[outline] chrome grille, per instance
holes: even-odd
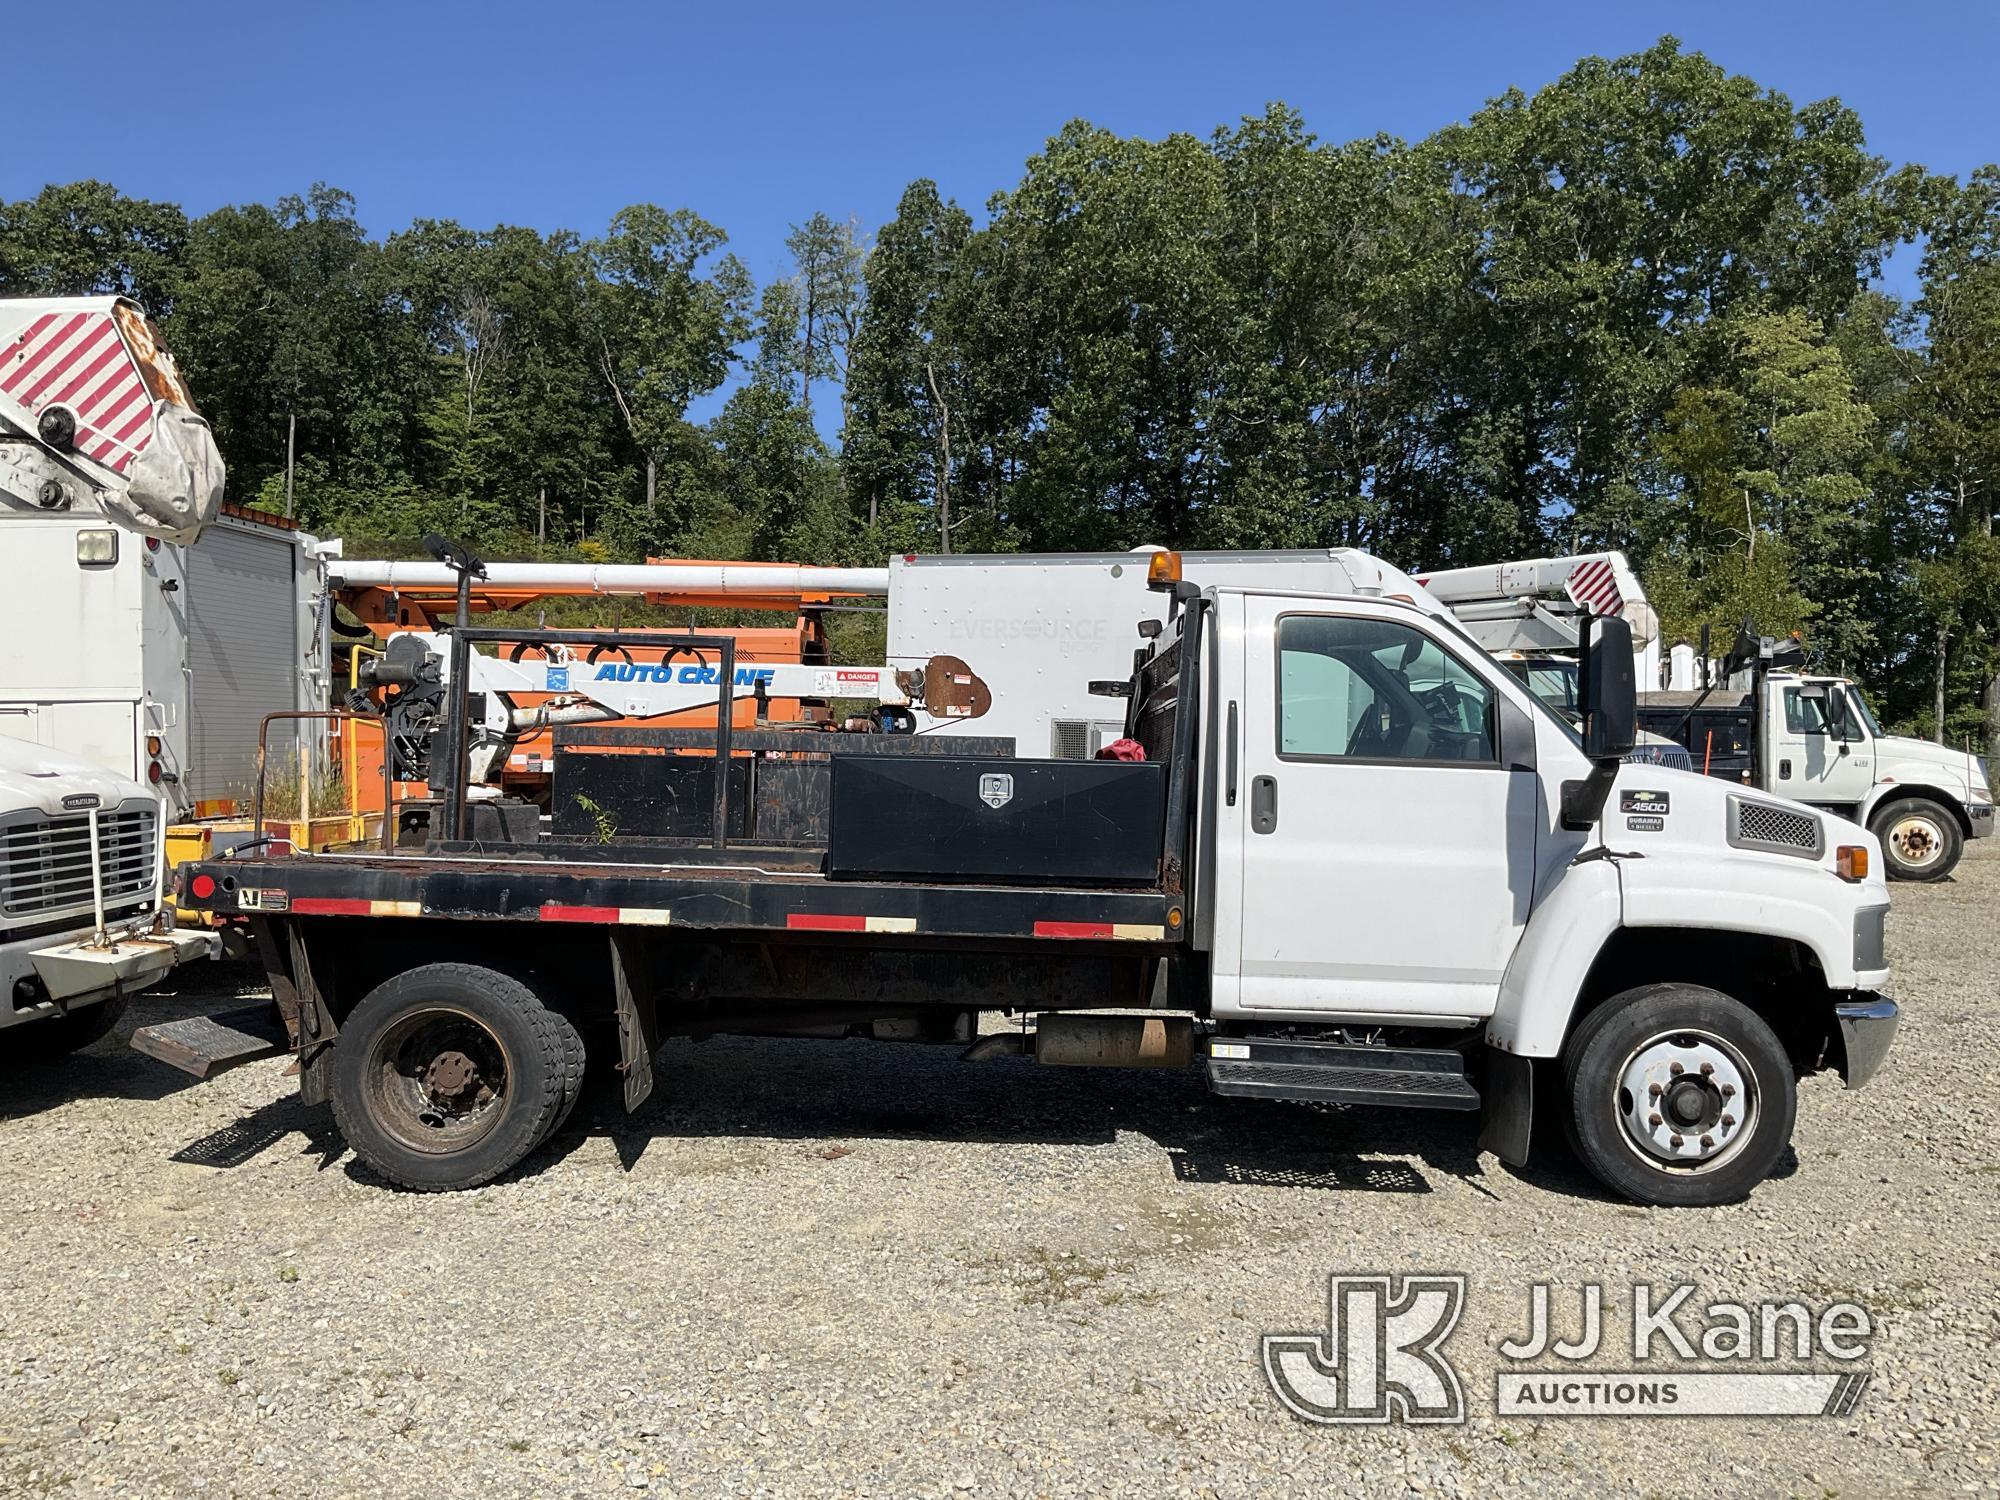
[[[59,817],[33,816],[0,824],[0,915],[8,920],[91,912],[93,904],[89,817],[71,815]],[[156,870],[155,836],[156,810],[148,805],[104,811],[98,817],[98,837],[106,906],[124,903],[153,889]]]
[[[1733,796],[1729,802],[1728,841],[1735,846],[1789,854],[1817,859],[1823,851],[1823,822],[1817,816],[1771,803]]]

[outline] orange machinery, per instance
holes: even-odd
[[[739,586],[726,593],[695,589],[625,595],[655,606],[789,613],[793,618],[785,625],[746,627],[701,627],[702,634],[732,636],[739,664],[829,662],[830,656],[821,607],[867,596],[864,591],[775,589],[769,593],[746,593]],[[449,625],[458,604],[455,585],[441,584],[351,587],[336,583],[331,597],[367,631],[363,636],[342,625],[349,657],[336,678],[356,687],[361,660],[390,636],[403,630],[434,631]],[[378,811],[383,797],[382,736],[350,722],[342,725],[337,751],[350,805],[356,811]],[[472,580],[468,607],[474,615],[528,609],[550,598],[604,595],[580,567],[577,583],[543,582],[529,587]],[[529,796],[548,781],[553,752],[549,730],[525,736],[513,749],[502,777],[502,788]],[[769,699],[763,704],[764,722],[799,723],[811,721],[822,704],[800,699]],[[709,563],[696,560],[648,559],[648,565],[725,567],[735,573],[767,566],[789,582],[799,571],[785,564]],[[659,719],[661,728],[712,725],[715,709],[706,707]],[[740,728],[757,724],[760,703],[746,697],[735,702],[733,723]],[[664,651],[634,646],[621,659],[657,664]],[[395,798],[424,796],[425,787],[399,782]]]

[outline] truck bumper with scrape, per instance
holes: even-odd
[[[51,1000],[64,1003],[134,992],[148,987],[180,964],[202,956],[213,956],[220,943],[215,934],[206,931],[176,930],[120,937],[100,948],[87,939],[69,941],[33,951],[29,957]]]
[[[1878,994],[1866,994],[1834,1006],[1843,1044],[1842,1073],[1848,1088],[1859,1088],[1869,1082],[1881,1066],[1897,1030],[1900,1018],[1898,1007],[1892,999]]]

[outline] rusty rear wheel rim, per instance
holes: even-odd
[[[390,1025],[373,1046],[367,1071],[366,1105],[376,1124],[397,1143],[419,1153],[443,1155],[464,1151],[486,1137],[504,1118],[513,1071],[507,1049],[497,1034],[469,1013],[449,1006],[427,1006]]]

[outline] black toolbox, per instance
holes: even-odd
[[[837,876],[904,876],[929,880],[983,880],[999,882],[1145,884],[1158,878],[1164,830],[1165,768],[1158,763],[941,757],[909,758],[836,754],[832,762],[828,873]]]

